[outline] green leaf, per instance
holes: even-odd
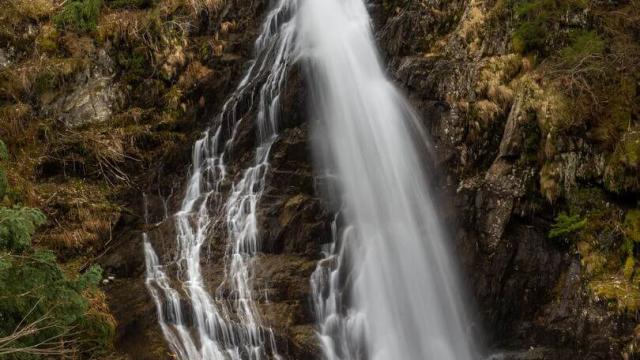
[[[561,212],[555,220],[555,224],[553,224],[549,233],[549,238],[566,238],[567,235],[574,233],[584,228],[587,223],[587,219],[581,219],[579,215],[568,216],[565,212]]]

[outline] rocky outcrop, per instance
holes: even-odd
[[[92,66],[77,74],[70,89],[69,93],[57,96],[53,103],[45,106],[45,112],[56,115],[67,127],[73,128],[90,124],[104,122],[110,119],[114,112],[118,111],[124,101],[122,92],[114,82],[114,68],[112,61],[105,51],[101,50],[95,55],[96,59],[91,62]]]
[[[547,234],[561,205],[556,202],[559,196],[588,183],[601,183],[602,173],[598,159],[604,156],[584,139],[566,137],[561,140],[566,144],[560,155],[561,163],[554,167],[552,176],[540,164],[549,153],[549,137],[544,122],[559,117],[561,107],[555,92],[541,89],[545,79],[533,70],[529,59],[516,54],[510,45],[514,29],[507,23],[496,23],[496,14],[503,10],[501,2],[480,1],[460,2],[423,1],[406,3],[377,12],[378,38],[394,78],[406,91],[423,116],[436,145],[440,168],[445,172],[438,185],[453,198],[455,205],[448,218],[450,227],[454,229],[459,252],[483,322],[489,349],[521,349],[500,355],[510,359],[622,358],[635,355],[627,353],[635,325],[633,311],[614,311],[593,292],[585,253],[580,254],[572,245],[551,240]],[[620,202],[606,206],[626,207]]]

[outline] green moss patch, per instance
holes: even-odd
[[[96,29],[98,19],[102,5],[102,0],[68,0],[65,3],[61,11],[54,18],[54,22],[60,29],[69,30],[80,32],[90,32]]]

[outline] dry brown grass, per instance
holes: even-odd
[[[8,7],[12,9],[17,15],[34,20],[40,20],[50,16],[54,13],[57,8],[57,3],[52,0],[8,0]]]
[[[204,11],[208,14],[212,14],[219,10],[223,4],[225,0],[189,0],[192,11],[196,14],[200,13]]]
[[[121,210],[108,201],[108,189],[79,180],[66,181],[63,187],[53,183],[41,184],[38,188],[38,192],[46,196],[43,201],[53,227],[40,236],[37,240],[42,244],[55,249],[64,250],[95,249],[108,243],[112,237],[112,229],[120,214]]]
[[[24,135],[27,128],[29,120],[33,115],[31,106],[21,102],[17,102],[19,103],[7,105],[0,107],[0,123],[2,123],[2,127],[0,127],[0,138],[9,140],[7,142],[11,143],[11,140],[18,138]]]

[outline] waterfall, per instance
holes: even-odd
[[[385,75],[376,50],[368,13],[363,0],[302,0],[297,15],[301,57],[306,65],[309,83],[312,88],[313,115],[315,123],[314,142],[322,169],[333,181],[335,201],[342,207],[333,225],[334,243],[325,249],[326,257],[319,265],[311,280],[322,348],[325,359],[413,359],[472,359],[477,357],[468,329],[469,325],[464,309],[458,276],[446,234],[441,226],[430,190],[429,177],[424,158],[427,140],[416,116]]]
[[[143,240],[146,263],[146,285],[155,303],[160,327],[172,351],[180,359],[280,359],[273,331],[261,321],[256,302],[254,266],[261,242],[256,210],[264,189],[270,151],[278,135],[280,95],[290,64],[301,59],[311,87],[314,123],[314,141],[320,173],[327,173],[329,191],[340,208],[332,224],[333,242],[323,247],[324,257],[310,280],[323,355],[327,360],[372,359],[470,359],[477,358],[464,309],[461,290],[447,237],[439,221],[429,188],[429,175],[423,160],[429,144],[418,118],[384,74],[377,53],[364,0],[277,0],[267,16],[255,46],[257,55],[213,124],[194,145],[192,171],[179,212],[170,218],[175,224],[176,258],[162,263],[146,233]],[[241,123],[254,120],[257,134],[254,161],[231,177],[227,167]],[[202,271],[203,246],[211,246],[213,231],[225,234],[224,278],[215,291],[205,282]]]
[[[279,96],[288,69],[294,42],[294,0],[279,0],[267,15],[255,46],[256,54],[238,87],[224,105],[214,124],[193,146],[192,169],[180,210],[172,217],[176,231],[177,256],[171,263],[162,265],[146,233],[144,236],[144,251],[146,262],[146,285],[156,305],[159,323],[166,340],[177,357],[182,360],[263,359],[280,359],[273,331],[262,323],[255,301],[256,295],[252,281],[254,261],[260,247],[256,209],[264,188],[270,149],[277,136],[279,112]],[[213,295],[203,279],[201,262],[203,246],[210,243],[212,229],[226,233],[225,271],[223,280]],[[256,121],[257,137],[254,161],[241,171],[237,181],[228,177],[226,162],[233,148],[239,125],[244,121]],[[183,307],[189,307],[190,318],[184,317]],[[223,186],[230,183],[230,189],[226,194]],[[170,274],[169,269],[176,267],[175,274]]]

